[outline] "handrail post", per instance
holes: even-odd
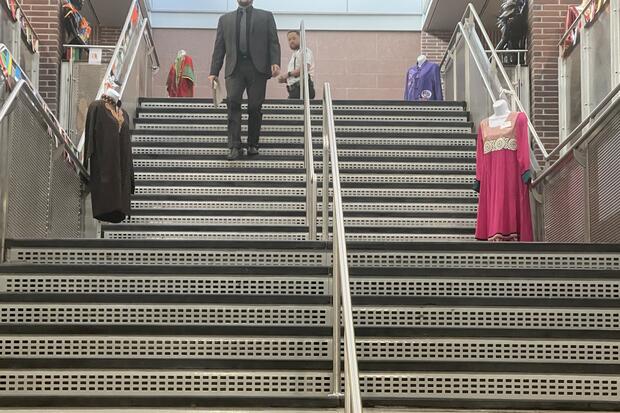
[[[309,76],[307,69],[307,51],[305,27],[303,19],[300,24],[300,34],[301,40],[300,44],[301,52],[301,69],[300,78],[301,84],[300,91],[303,102],[304,134],[304,167],[306,171],[306,219],[308,227],[308,240],[317,240],[317,183],[316,174],[314,168],[314,153],[313,148],[312,125],[309,91]]]

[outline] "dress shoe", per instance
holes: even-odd
[[[240,158],[241,154],[241,153],[240,149],[236,148],[232,148],[229,153],[227,157],[228,160],[237,160]]]
[[[250,156],[255,156],[259,154],[259,150],[257,146],[249,146],[247,150],[247,155]]]

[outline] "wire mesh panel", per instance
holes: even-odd
[[[15,239],[24,238],[46,238],[48,229],[49,194],[52,141],[43,122],[37,118],[35,111],[23,95],[18,97],[14,107],[8,118],[7,138],[9,143],[8,164],[8,196],[6,237]]]
[[[591,242],[620,243],[620,119],[619,115],[620,109],[618,109],[613,116],[609,116],[610,121],[597,132],[597,138],[588,145],[588,178],[589,192]]]
[[[571,156],[558,174],[551,178],[544,188],[544,198],[543,202],[545,225],[544,231],[545,241],[550,242],[586,242],[586,214],[584,188],[585,174],[584,168]]]
[[[45,123],[36,109],[25,95],[20,95],[1,129],[8,144],[8,163],[6,187],[7,194],[6,231],[5,237],[9,239],[56,238],[74,238],[81,236],[81,180],[65,160],[62,147],[56,147]]]
[[[49,202],[49,211],[48,238],[80,238],[82,234],[81,216],[83,203],[82,202],[82,186],[80,178],[71,167],[63,159],[63,148],[54,148],[52,154]]]

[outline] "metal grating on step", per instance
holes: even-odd
[[[426,374],[398,373],[360,373],[360,384],[363,396],[376,398],[437,399],[512,400],[521,400],[596,401],[618,402],[620,378],[616,376],[604,376],[508,374],[484,374],[430,373]]]
[[[274,169],[303,169],[303,161],[257,161],[241,160],[237,161],[217,160],[164,160],[134,159],[134,167],[139,168],[230,168],[257,169],[257,168]],[[423,171],[426,172],[475,172],[475,163],[445,163],[435,162],[431,163],[401,162],[348,162],[344,161],[340,163],[342,171],[353,170],[392,171],[415,172]],[[319,162],[315,162],[315,169],[321,169],[323,163]]]
[[[249,397],[266,396],[279,398],[325,396],[330,392],[331,376],[329,372],[295,371],[274,372],[270,371],[216,371],[200,372],[188,371],[116,370],[48,370],[44,371],[30,370],[0,370],[0,395],[5,396],[121,396],[125,397],[162,396],[224,396]]]
[[[355,296],[395,296],[418,297],[452,297],[475,298],[531,298],[572,299],[620,299],[620,281],[578,280],[551,280],[547,279],[513,280],[484,278],[478,279],[444,279],[414,278],[365,277],[351,279],[351,293]]]
[[[45,324],[74,325],[198,325],[247,326],[329,326],[331,322],[331,308],[322,306],[238,305],[199,305],[185,304],[163,305],[148,305],[126,304],[122,305],[60,304],[0,304],[0,324],[9,324],[38,325]]]
[[[186,182],[202,182],[206,181],[223,182],[293,182],[301,183],[305,182],[305,175],[299,174],[267,174],[263,173],[259,174],[232,173],[228,174],[218,173],[176,173],[154,172],[135,172],[135,178],[137,182],[146,181]]]
[[[387,122],[439,122],[452,123],[469,121],[467,116],[428,116],[412,114],[409,116],[393,116],[361,115],[334,115],[335,122],[342,121],[354,121],[363,123],[368,121]],[[227,113],[171,113],[161,112],[157,113],[149,112],[143,112],[138,115],[138,119],[162,119],[185,120],[227,120]],[[303,115],[295,114],[264,113],[263,120],[272,121],[304,121]],[[311,120],[317,122],[322,120],[322,115],[311,115]],[[244,112],[242,119],[248,121],[248,115]]]
[[[104,231],[104,239],[115,240],[203,240],[214,241],[219,240],[224,241],[228,240],[245,241],[305,241],[308,237],[308,231],[292,232],[263,232],[241,231],[235,232],[233,227],[231,231],[223,232],[211,232],[207,231],[203,232],[187,231],[126,231],[113,229]]]
[[[450,159],[475,159],[475,151],[410,150],[370,149],[339,149],[338,153],[340,158],[349,158],[353,157],[366,158],[427,158]],[[134,147],[132,151],[134,155],[154,155],[177,156],[225,156],[229,153],[227,148],[181,147]],[[303,149],[273,148],[262,148],[261,155],[271,156],[292,157],[303,157]],[[314,150],[314,157],[321,157],[322,150]]]
[[[305,175],[292,173],[284,174],[275,174],[261,173],[257,174],[233,173],[228,174],[218,173],[177,173],[155,172],[136,172],[135,176],[137,182],[147,181],[170,182],[202,182],[206,181],[221,182],[288,182],[301,183],[305,182]],[[425,174],[379,175],[357,174],[347,173],[340,176],[342,184],[358,183],[375,184],[385,183],[394,184],[438,184],[461,185],[471,185],[475,178],[473,175],[449,175],[441,174],[431,175]],[[318,176],[318,181],[322,183],[322,176]]]
[[[488,339],[441,339],[437,338],[429,339],[397,338],[367,339],[357,339],[358,359],[366,361],[422,361],[445,362],[453,361],[464,362],[559,363],[607,364],[620,362],[620,342],[614,341],[548,340],[536,340],[516,339],[510,340]]]
[[[371,111],[388,110],[394,112],[401,112],[430,111],[446,112],[447,111],[462,111],[465,109],[461,106],[447,105],[432,106],[386,105],[377,104],[375,105],[369,104],[357,105],[335,104],[334,107],[335,112],[346,110],[364,110]],[[217,109],[213,103],[183,102],[168,102],[164,101],[156,102],[141,102],[140,107],[145,108],[178,108],[201,109]],[[293,104],[282,104],[264,103],[262,108],[268,110],[296,110],[301,111],[304,106]],[[322,105],[312,104],[310,110],[322,110]],[[247,109],[247,104],[242,104],[242,109]]]
[[[225,210],[236,211],[240,210],[281,211],[305,211],[305,203],[287,202],[268,202],[206,201],[142,201],[132,200],[131,203],[133,211],[140,210],[214,210],[220,211]],[[475,213],[477,210],[477,204],[422,204],[398,203],[345,203],[344,208],[345,212],[394,212],[407,213],[430,212],[463,213]],[[323,204],[319,203],[319,210],[320,212]]]
[[[449,252],[431,252],[421,253],[401,251],[386,252],[368,251],[353,251],[349,250],[349,264],[354,267],[390,267],[397,268],[401,267],[436,268],[471,268],[504,269],[508,268],[531,269],[549,269],[620,270],[620,254],[542,253],[489,253],[471,252],[467,253]]]
[[[302,216],[298,217],[276,216],[181,216],[168,215],[154,216],[147,215],[143,216],[138,215],[134,215],[119,225],[121,227],[126,224],[133,225],[228,225],[232,226],[247,225],[274,226],[272,227],[283,226],[306,226],[306,218]]]
[[[373,133],[409,133],[411,134],[420,133],[467,134],[473,133],[471,127],[465,126],[429,126],[427,127],[419,126],[344,126],[336,126],[336,133],[354,133],[358,132]],[[181,124],[174,123],[170,124],[156,123],[140,123],[135,125],[135,129],[139,131],[168,130],[181,131],[211,131],[224,133],[227,129],[227,125],[199,124],[195,124],[191,123]],[[303,132],[303,126],[267,125],[262,125],[262,131],[266,134],[272,132],[295,133],[299,133]],[[312,126],[312,132],[318,134],[322,133],[322,127],[316,126]],[[242,125],[242,132],[247,132],[247,125]]]
[[[305,203],[297,202],[261,202],[209,201],[202,202],[200,201],[143,201],[131,200],[132,210],[167,210],[171,209],[178,210],[249,210],[272,211],[305,211]]]
[[[179,336],[103,336],[0,336],[0,357],[11,358],[91,358],[114,359],[132,358],[149,359],[225,359],[282,360],[331,360],[332,351],[331,338],[261,337],[217,336],[213,337]]]
[[[288,266],[321,266],[326,264],[328,255],[324,252],[300,251],[230,250],[182,250],[168,249],[164,250],[150,249],[94,249],[60,248],[9,248],[8,253],[8,260],[14,262],[28,262],[34,264],[70,264],[93,265],[180,265],[235,266],[283,267]]]
[[[394,146],[436,146],[459,147],[467,147],[475,151],[475,141],[471,139],[460,138],[457,136],[449,139],[412,138],[384,137],[337,137],[338,146],[349,145],[365,145]],[[161,143],[185,143],[204,144],[204,143],[221,144],[225,148],[227,144],[227,137],[223,136],[208,136],[176,135],[172,136],[158,135],[150,135],[147,133],[137,132],[132,135],[133,143],[148,143],[152,144]],[[265,136],[260,139],[262,144],[271,144],[275,145],[280,144],[299,145],[303,145],[303,137],[281,137]],[[315,147],[322,147],[322,138],[315,138],[313,141]]]
[[[136,186],[136,195],[155,195],[196,196],[198,195],[209,196],[305,196],[306,188],[258,187],[221,187],[199,186]],[[415,189],[351,188],[344,188],[341,195],[346,198],[363,197],[398,198],[447,198],[451,199],[464,198],[474,199],[478,197],[474,191],[470,190],[434,189]],[[318,190],[318,196],[322,196],[322,188]],[[329,193],[331,196],[334,192],[330,189]]]
[[[147,231],[125,231],[113,229],[105,231],[103,238],[113,240],[201,240],[205,241],[230,240],[248,241],[252,240],[271,241],[307,241],[307,232],[265,233],[245,232],[216,232],[168,231],[159,230]],[[377,232],[375,233],[346,233],[346,241],[365,242],[419,242],[434,241],[457,242],[475,242],[474,236],[465,234],[398,234]],[[329,240],[333,238],[330,233]]]
[[[329,280],[325,277],[241,276],[229,275],[207,276],[186,276],[182,275],[168,276],[134,276],[118,274],[112,276],[100,274],[74,275],[9,274],[0,276],[0,292],[14,294],[135,294],[198,295],[271,295],[318,296],[329,295]]]
[[[169,215],[153,216],[147,215],[143,216],[135,215],[114,228],[121,229],[125,225],[158,225],[162,226],[171,225],[218,225],[241,226],[251,225],[256,226],[306,226],[306,217],[252,216],[179,216]],[[466,219],[450,218],[446,219],[402,218],[371,218],[345,217],[344,223],[346,227],[384,228],[421,227],[444,228],[475,228],[475,219]],[[322,218],[318,218],[317,225],[322,226]],[[331,218],[328,224],[332,225]]]
[[[616,330],[620,328],[620,310],[582,309],[511,308],[507,307],[490,308],[398,307],[394,308],[361,306],[353,308],[353,316],[356,326],[361,327],[439,328],[526,329],[538,329],[555,330],[559,329],[578,330]]]

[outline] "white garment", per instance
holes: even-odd
[[[301,53],[301,48],[300,48],[294,52],[289,62],[288,67],[288,72],[292,72],[297,69],[301,69],[301,62],[302,58]],[[310,67],[309,70],[309,74],[312,79],[314,79],[314,74],[315,66],[314,59],[312,51],[308,48],[306,48],[307,52],[307,63]],[[300,81],[300,77],[292,77],[292,76],[287,79],[287,85],[291,86]]]

